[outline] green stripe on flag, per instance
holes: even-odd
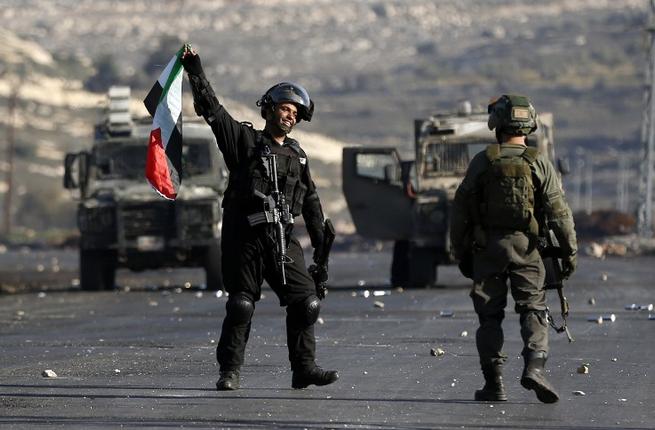
[[[167,94],[169,89],[173,82],[181,72],[182,69],[181,58],[184,48],[184,46],[178,50],[175,57],[176,59],[174,64],[168,77],[159,100],[160,104]]]

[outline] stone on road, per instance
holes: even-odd
[[[386,280],[391,256],[385,253],[336,253],[331,259],[332,290],[322,305],[323,324],[316,324],[318,365],[340,371],[340,380],[328,386],[293,391],[286,347],[285,312],[268,287],[256,308],[239,391],[219,392],[214,389],[218,374],[215,352],[227,296],[200,292],[194,273],[176,280],[174,273],[166,273],[168,288],[161,288],[149,277],[139,285],[139,275],[123,273],[116,278],[120,288],[109,292],[82,292],[64,277],[72,256],[58,255],[59,271],[54,279],[66,286],[39,296],[37,290],[0,295],[0,349],[3,355],[0,370],[0,428],[10,428],[222,428],[501,428],[524,429],[601,428],[653,428],[655,396],[653,324],[647,313],[625,309],[625,303],[647,304],[655,301],[652,274],[655,258],[595,260],[581,257],[579,271],[565,287],[572,311],[568,324],[577,341],[569,345],[565,336],[550,332],[551,348],[546,375],[563,396],[556,405],[544,405],[518,383],[522,368],[520,330],[511,297],[506,310],[504,348],[509,357],[503,373],[509,401],[499,407],[493,403],[473,401],[473,393],[483,385],[474,336],[478,321],[468,296],[469,284],[453,267],[440,267],[440,288],[393,290]],[[365,287],[372,291],[385,291],[383,309],[373,306],[380,296],[356,294]],[[604,324],[589,324],[587,317],[617,316]],[[548,292],[551,310],[558,314],[557,294]],[[597,283],[600,270],[609,274],[611,282]],[[43,369],[56,370],[57,378],[42,377]],[[8,271],[2,260],[13,257],[7,253],[0,256],[0,271]],[[432,349],[444,351],[438,359],[427,353]],[[582,365],[593,371],[576,373]],[[42,280],[43,272],[34,271],[34,276]]]

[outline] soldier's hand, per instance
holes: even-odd
[[[317,297],[322,300],[326,297],[327,293],[327,282],[329,278],[328,273],[328,268],[326,265],[322,265],[312,264],[308,269],[308,271],[312,277],[314,281],[316,289]]]
[[[193,75],[199,75],[203,73],[203,70],[201,62],[200,57],[196,51],[189,44],[185,44],[183,53],[181,58],[181,62],[186,72]]]
[[[312,264],[308,269],[309,272],[314,280],[316,284],[323,283],[327,283],[329,278],[328,273],[328,267],[324,265],[320,265]]]
[[[562,275],[564,279],[568,279],[572,275],[576,269],[577,265],[577,256],[578,255],[574,254],[569,256],[562,259]]]

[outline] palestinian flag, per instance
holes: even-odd
[[[178,193],[181,183],[182,135],[182,91],[183,69],[181,62],[181,58],[184,48],[183,46],[169,62],[144,100],[145,107],[153,118],[153,123],[150,135],[147,154],[145,174],[146,178],[156,191],[166,199],[174,200]]]

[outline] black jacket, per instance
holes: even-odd
[[[266,132],[254,129],[250,123],[236,121],[219,102],[204,74],[198,75],[188,74],[193,93],[196,112],[203,117],[211,127],[230,173],[228,185],[222,206],[227,210],[236,209],[245,216],[257,211],[260,205],[260,200],[254,196],[254,189],[265,192],[270,191],[261,156],[262,147],[267,146],[278,155],[278,186],[285,194],[294,216],[302,215],[313,246],[318,249],[323,239],[323,224],[324,218],[316,187],[311,178],[307,156],[295,140],[287,137],[283,145],[276,143]]]

